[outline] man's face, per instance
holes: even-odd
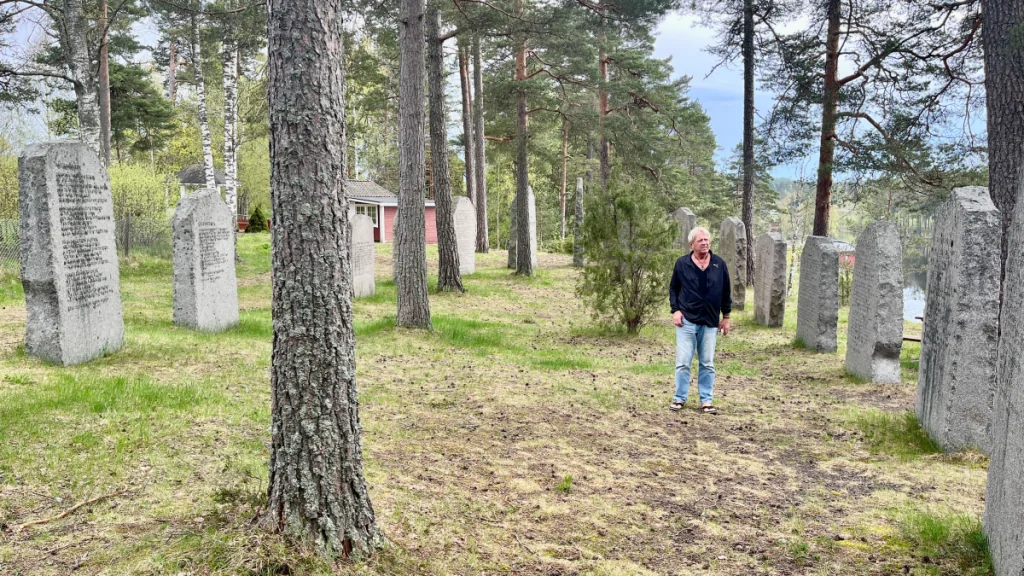
[[[696,235],[690,245],[692,249],[697,255],[702,257],[708,253],[710,249],[710,240],[707,234],[700,230]]]

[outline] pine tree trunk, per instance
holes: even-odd
[[[575,214],[573,230],[573,267],[584,267],[584,262],[583,230],[584,216],[584,208],[583,204],[584,198],[584,184],[582,178],[578,178],[576,183],[575,200]]]
[[[983,35],[988,136],[989,180],[989,194],[1001,214],[1003,230],[1001,256],[1004,276],[1010,226],[1022,180],[1021,170],[1024,165],[1024,65],[1024,45],[1019,30],[1024,20],[1024,0],[981,0],[984,17]]]
[[[838,73],[841,14],[840,0],[828,0],[827,11],[827,23],[826,54],[820,148],[816,190],[815,212],[814,225],[812,234],[818,236],[828,236],[834,165],[836,129],[839,92]]]
[[[440,15],[437,4],[439,0],[431,0],[427,8],[426,23],[427,47],[427,66],[429,89],[429,124],[432,164],[435,186],[436,223],[439,255],[438,290],[465,292],[461,280],[459,254],[454,219],[448,151],[448,142],[445,103],[445,84],[442,42],[440,38]]]
[[[98,99],[100,111],[100,120],[101,158],[105,165],[109,166],[111,162],[111,112],[110,93],[109,60],[107,5],[107,0],[100,0],[98,25],[101,35],[99,42],[98,59]],[[117,155],[120,161],[120,150]]]
[[[603,45],[599,52],[599,70],[601,78],[601,85],[599,91],[599,126],[600,130],[599,143],[599,153],[600,173],[603,187],[607,187],[610,177],[610,146],[605,134],[605,121],[609,111],[609,104],[607,86],[609,80],[608,57]],[[602,31],[601,36],[602,45],[607,35]]]
[[[217,188],[214,170],[211,133],[209,125],[205,95],[205,81],[202,68],[201,51],[197,18],[196,13],[191,14],[191,40],[192,60],[196,85],[198,112],[202,144],[204,174],[207,188],[212,189]]]
[[[566,204],[567,182],[568,139],[569,125],[568,118],[563,116],[562,147],[562,151],[561,184],[559,196],[560,204],[560,214],[561,218],[560,225],[560,237],[563,241],[566,237]]]
[[[169,46],[169,53],[168,84],[168,98],[172,105],[176,103],[176,97],[177,85],[176,81],[177,65],[176,42],[171,39]]]
[[[516,262],[515,269],[517,275],[533,276],[534,272],[531,256],[536,249],[530,236],[528,195],[529,181],[528,158],[528,138],[527,96],[525,87],[526,75],[526,41],[522,40],[516,55],[516,78],[518,82],[517,111],[517,127],[516,136],[517,150],[515,171],[516,181],[516,199],[515,203],[516,223]]]
[[[476,249],[478,253],[489,253],[489,243],[486,176],[485,139],[484,124],[484,105],[482,81],[482,61],[479,37],[474,35],[472,43],[473,59],[473,82],[474,86],[473,113],[474,135],[476,139],[474,150],[476,157],[474,168],[476,180],[475,190],[477,197],[477,244]]]
[[[463,39],[457,39],[458,45],[458,59],[460,78],[460,84],[462,100],[462,116],[464,135],[465,175],[467,196],[475,206],[477,202],[475,190],[476,184],[475,167],[475,139],[472,128],[472,102],[469,73],[469,51]]]
[[[746,231],[746,248],[747,258],[745,283],[749,286],[753,286],[753,256],[754,252],[753,245],[754,236],[753,215],[755,176],[754,134],[755,96],[754,72],[755,66],[754,39],[754,0],[744,0],[743,48],[744,86],[743,155],[743,189],[741,217]]]
[[[327,557],[365,557],[383,544],[362,470],[359,409],[356,379],[348,215],[345,193],[345,137],[342,2],[338,0],[269,0],[268,45],[271,180],[274,223],[272,230],[273,338],[271,374],[272,416],[268,501],[262,525],[308,544]]]
[[[74,80],[74,89],[76,96],[77,112],[82,140],[102,158],[102,145],[100,131],[100,111],[96,78],[92,70],[92,62],[88,48],[89,25],[82,0],[66,0],[64,7],[65,26],[61,28],[62,42],[68,54],[68,59],[71,75]]]
[[[431,328],[428,292],[425,247],[425,218],[423,186],[425,182],[424,143],[425,65],[424,0],[402,0],[399,26],[400,40],[399,117],[399,180],[398,217],[395,227],[394,241],[396,252],[393,262],[397,294],[397,322],[398,326],[425,328]]]

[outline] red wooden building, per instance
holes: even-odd
[[[374,241],[379,242],[391,242],[394,237],[394,222],[398,207],[397,196],[376,183],[366,180],[349,180],[346,185],[346,193],[355,213],[369,216],[374,223]],[[432,200],[424,200],[424,204],[426,231],[426,243],[431,244],[437,244],[437,236],[435,204]]]

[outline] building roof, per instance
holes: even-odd
[[[855,252],[855,247],[852,245],[844,241],[833,239],[833,243],[836,248],[839,252],[844,253]]]
[[[196,163],[185,168],[178,172],[176,176],[181,184],[198,185],[206,185],[204,169],[202,163]],[[226,177],[224,173],[218,170],[214,169],[215,180],[217,185],[224,185],[226,181]]]
[[[348,180],[346,184],[346,195],[350,197],[363,198],[397,199],[396,195],[378,184],[368,180]]]

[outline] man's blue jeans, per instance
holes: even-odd
[[[699,362],[698,381],[698,388],[701,404],[710,404],[713,400],[713,388],[715,376],[714,355],[718,329],[692,323],[684,318],[682,327],[677,327],[676,332],[677,347],[675,372],[676,386],[674,401],[682,403],[686,402],[690,388],[691,368],[694,352],[696,350]]]

